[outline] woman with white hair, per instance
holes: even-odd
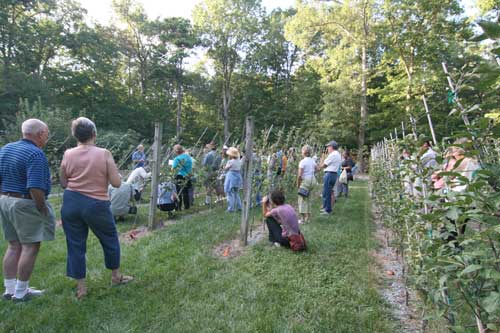
[[[227,150],[226,154],[229,158],[224,168],[226,172],[225,180],[224,185],[224,190],[227,196],[228,204],[227,212],[233,212],[237,210],[241,210],[242,208],[241,200],[239,195],[239,191],[242,185],[241,166],[240,154],[237,148],[231,147]]]
[[[298,209],[302,219],[298,222],[300,223],[310,222],[312,208],[311,197],[312,192],[317,184],[315,173],[320,169],[312,157],[312,147],[308,145],[304,145],[301,150],[303,158],[299,163],[297,182],[298,190]]]
[[[87,294],[86,281],[86,246],[89,227],[99,240],[104,252],[105,266],[112,271],[111,285],[117,285],[126,283],[133,280],[132,276],[127,276],[120,273],[120,247],[115,222],[110,207],[110,202],[107,189],[109,184],[117,188],[121,186],[121,178],[116,165],[111,154],[108,150],[96,147],[96,128],[93,122],[87,118],[81,117],[72,122],[72,133],[78,142],[77,147],[66,150],[60,167],[61,186],[65,188],[61,213],[64,231],[66,236],[68,252],[67,261],[67,276],[77,280],[77,298],[82,298]]]

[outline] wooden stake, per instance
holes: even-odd
[[[252,178],[253,174],[252,170],[253,154],[253,141],[254,119],[252,116],[246,117],[246,129],[245,152],[245,157],[244,166],[241,168],[246,171],[244,175],[243,186],[244,195],[243,200],[242,215],[240,233],[242,245],[246,246],[248,242],[247,240],[248,236],[249,224],[249,214],[251,206],[252,198],[251,193],[252,187]]]
[[[162,132],[162,123],[156,121],[155,126],[154,144],[153,157],[151,162],[152,168],[152,181],[150,199],[149,213],[148,224],[150,230],[155,229],[158,225],[156,219],[158,187],[158,183],[159,173],[161,165],[160,160],[160,152]]]
[[[432,120],[430,114],[430,113],[425,96],[424,94],[422,97],[422,98],[426,112],[427,117],[431,133],[434,146],[437,146],[437,142],[436,137],[433,126]]]

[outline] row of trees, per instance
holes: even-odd
[[[453,96],[448,96],[446,77],[440,64],[445,61],[450,69],[471,66],[480,68],[481,77],[470,77],[470,81],[498,80],[498,65],[486,50],[498,48],[498,39],[489,38],[487,43],[472,40],[476,33],[473,23],[464,13],[458,0],[422,1],[400,0],[350,0],[340,1],[300,0],[294,8],[265,12],[259,0],[204,0],[193,11],[192,22],[183,18],[149,19],[141,5],[133,0],[113,0],[115,18],[110,25],[89,24],[84,9],[74,0],[0,0],[0,111],[4,130],[13,120],[21,98],[64,110],[70,117],[83,113],[95,120],[99,127],[122,132],[132,129],[144,137],[151,137],[153,120],[165,120],[168,133],[190,143],[208,126],[210,136],[241,138],[243,120],[246,115],[255,115],[257,129],[273,125],[286,128],[297,127],[302,135],[323,140],[334,138],[346,146],[362,148],[383,138],[388,131],[414,118],[416,127],[427,125],[418,121],[424,113],[420,97],[426,94],[439,136],[446,136],[459,129],[462,123],[447,116],[453,106]],[[483,108],[474,110],[474,115],[480,117],[498,108],[498,85],[479,85],[460,96],[472,105],[481,102]],[[481,27],[494,31],[498,26],[499,0],[480,0],[482,15]],[[187,67],[185,61],[196,51],[204,55],[197,64]]]

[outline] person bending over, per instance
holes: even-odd
[[[297,215],[294,209],[291,205],[285,203],[285,197],[283,193],[279,188],[271,192],[270,197],[266,196],[263,199],[263,213],[269,232],[269,241],[278,247],[280,246],[291,247],[290,240],[297,236],[301,235],[299,227]],[[304,249],[305,247],[305,241],[304,243]]]
[[[124,221],[125,216],[128,214],[137,214],[137,207],[131,203],[132,199],[137,197],[135,195],[136,191],[134,189],[133,185],[125,182],[122,182],[118,188],[114,187],[110,184],[108,187],[108,194],[111,203],[110,208],[113,215],[116,221]]]

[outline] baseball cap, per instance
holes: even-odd
[[[333,140],[329,142],[326,146],[326,147],[330,146],[335,149],[339,148],[338,147],[338,145],[336,141]]]

